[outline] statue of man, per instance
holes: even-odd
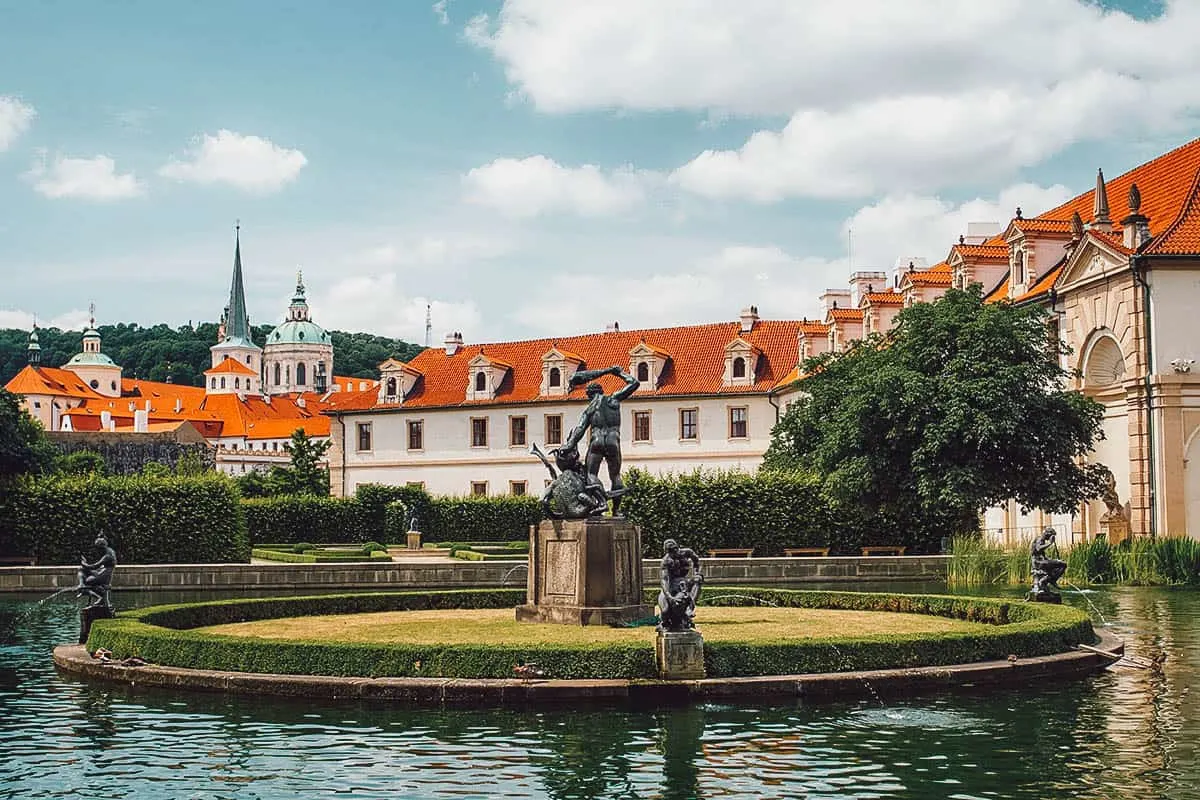
[[[658,603],[660,611],[660,630],[675,632],[688,630],[694,627],[695,608],[701,589],[703,577],[700,571],[700,560],[691,548],[681,547],[671,538],[663,542],[665,551],[661,564],[661,587]]]
[[[1056,593],[1058,580],[1066,571],[1067,563],[1060,559],[1050,557],[1048,550],[1055,545],[1056,531],[1051,527],[1046,527],[1042,534],[1031,542],[1031,573],[1033,580],[1032,594],[1039,598],[1048,598]]]
[[[94,562],[90,563],[81,555],[81,563],[78,573],[79,585],[77,591],[77,597],[87,593],[92,599],[88,606],[103,606],[110,609],[109,591],[113,574],[117,561],[115,552],[109,545],[105,537],[99,535],[94,542],[95,547],[101,550],[101,556]]]
[[[571,376],[569,383],[573,387],[605,375],[614,375],[624,380],[625,385],[611,395],[604,395],[602,387],[597,383],[590,383],[585,390],[590,402],[582,413],[579,422],[560,449],[569,451],[576,448],[590,427],[591,433],[585,462],[587,477],[586,491],[591,492],[600,489],[599,471],[602,461],[607,464],[610,480],[609,496],[613,501],[613,515],[618,516],[621,495],[626,491],[620,477],[621,460],[620,443],[620,402],[634,393],[640,385],[637,379],[625,372],[617,365],[606,369],[578,371]]]

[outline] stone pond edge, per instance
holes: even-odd
[[[401,702],[416,706],[492,707],[593,702],[642,706],[716,701],[765,700],[792,702],[798,699],[872,697],[899,698],[930,691],[1024,684],[1042,678],[1077,678],[1101,670],[1114,660],[1094,651],[1075,650],[1053,655],[942,666],[831,673],[708,679],[666,682],[641,680],[551,680],[416,678],[364,678],[243,673],[154,666],[124,666],[91,658],[84,645],[60,645],[53,650],[54,664],[65,674],[136,686],[263,696]],[[1124,652],[1124,643],[1109,631],[1100,628],[1095,648],[1117,656]]]

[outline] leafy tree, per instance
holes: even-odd
[[[329,472],[319,464],[332,443],[328,440],[317,441],[308,436],[302,429],[298,429],[293,433],[290,442],[284,446],[290,453],[290,467],[274,467],[268,480],[276,485],[278,494],[304,494],[329,495]]]
[[[775,428],[765,462],[768,468],[804,468],[820,476],[822,496],[841,513],[886,516],[897,525],[918,525],[944,535],[975,530],[983,509],[1014,497],[1024,508],[1037,507],[1050,512],[1072,512],[1081,501],[1100,494],[1103,466],[1080,463],[1101,434],[1101,405],[1063,386],[1070,374],[1058,364],[1066,346],[1048,340],[1047,312],[1039,307],[984,302],[978,286],[965,290],[951,290],[940,301],[904,308],[890,334],[868,338],[844,353],[824,355],[809,361],[801,388],[807,396],[791,406]]]
[[[55,471],[63,474],[75,476],[104,476],[107,472],[107,467],[103,458],[99,453],[89,450],[80,450],[59,457],[54,464]]]
[[[0,484],[11,480],[20,474],[41,472],[50,468],[55,458],[54,448],[46,439],[40,424],[21,408],[16,396],[0,388]]]

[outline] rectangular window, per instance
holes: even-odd
[[[556,415],[546,415],[545,420],[545,443],[548,445],[557,445],[562,444],[562,434],[563,418],[561,414]]]
[[[357,451],[370,451],[372,448],[372,423],[363,423],[361,422],[356,424],[357,438]]]
[[[741,439],[748,438],[748,408],[744,407],[733,407],[729,409],[729,438],[734,439]]]
[[[510,481],[510,494],[518,496],[522,496],[527,494],[527,481]]]
[[[682,440],[698,440],[698,409],[680,409],[680,433],[679,438]]]
[[[526,445],[526,416],[514,416],[510,418],[510,446],[516,447]]]
[[[488,419],[486,418],[471,418],[471,447],[488,447]]]
[[[633,434],[632,441],[637,442],[649,442],[651,439],[651,411],[633,411]]]
[[[471,496],[486,496],[488,489],[488,483],[485,481],[473,481],[471,484]]]
[[[408,450],[423,450],[423,420],[411,420],[407,422],[408,442]]]

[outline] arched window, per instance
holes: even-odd
[[[246,358],[246,362],[248,366],[252,366],[252,356],[248,354],[247,354]]]
[[[216,389],[217,385],[217,379],[214,377],[210,379],[210,388]]]
[[[224,376],[223,375],[220,379],[220,388],[224,389],[225,387],[226,389],[226,380]]]
[[[486,392],[486,374],[482,371],[476,373],[475,382],[475,392]]]
[[[274,364],[274,385],[280,385],[281,379],[281,367],[279,363]]]
[[[1023,285],[1026,281],[1024,253],[1020,248],[1014,252],[1014,263],[1013,272],[1016,285]]]
[[[234,387],[237,388],[241,388],[241,383],[240,378],[236,377],[235,376],[234,383]]]
[[[296,383],[300,386],[304,386],[306,383],[306,365],[303,363],[298,363],[296,370]]]
[[[732,377],[737,378],[744,378],[746,375],[746,363],[744,357],[737,357],[733,359],[732,368]]]
[[[396,396],[397,392],[397,385],[395,377],[389,377],[387,380],[386,391],[386,395],[390,397]]]
[[[643,361],[637,365],[637,373],[636,377],[639,382],[649,382],[649,366],[647,362]]]
[[[561,374],[560,369],[556,367],[552,367],[549,371],[548,380],[548,385],[551,387],[557,387],[561,386]]]

